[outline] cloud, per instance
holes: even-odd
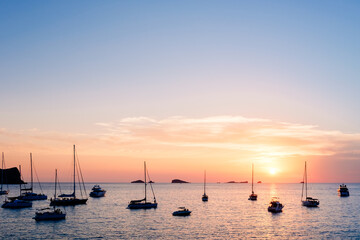
[[[79,150],[83,155],[92,156],[112,157],[112,164],[116,161],[122,161],[123,165],[128,165],[129,159],[151,159],[155,161],[159,161],[159,165],[169,168],[173,166],[207,164],[225,172],[233,170],[233,166],[244,166],[244,163],[255,162],[263,167],[275,165],[291,169],[291,163],[297,162],[299,167],[304,160],[311,160],[336,164],[340,161],[352,162],[360,160],[360,134],[356,133],[349,134],[334,130],[323,130],[317,126],[275,121],[269,119],[247,118],[240,116],[217,116],[202,118],[190,118],[178,116],[159,119],[141,117],[123,118],[118,121],[94,123],[94,131],[83,133],[73,133],[46,131],[39,129],[12,131],[2,128],[0,130],[0,144],[5,152],[6,150],[30,152],[40,152],[48,154],[71,154],[72,143],[80,146]]]
[[[27,145],[32,148],[35,144],[49,146],[49,150],[56,150],[51,146],[79,143],[84,145],[97,146],[103,150],[126,149],[133,151],[147,153],[146,149],[169,151],[199,151],[206,149],[226,150],[251,152],[257,156],[298,156],[323,155],[328,156],[338,154],[353,156],[360,148],[360,134],[346,134],[339,131],[332,131],[322,130],[315,126],[273,121],[268,119],[250,118],[239,116],[217,116],[202,118],[189,118],[176,116],[158,120],[146,117],[123,118],[116,122],[103,122],[95,124],[96,131],[85,133],[70,133],[47,131],[42,131],[38,129],[33,129],[17,131],[9,131],[4,128],[0,129],[0,140],[2,144]]]

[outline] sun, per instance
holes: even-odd
[[[277,173],[277,169],[273,168],[271,168],[270,167],[269,172],[271,175],[275,175]]]

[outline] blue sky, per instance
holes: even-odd
[[[96,122],[111,122],[126,117],[146,116],[156,118],[165,118],[171,116],[206,117],[220,115],[237,115],[272,119],[296,123],[316,125],[324,129],[339,130],[352,133],[360,131],[359,122],[360,61],[359,16],[360,4],[355,1],[120,1],[1,1],[0,6],[0,78],[2,89],[0,96],[1,127],[15,130],[36,128],[46,130],[90,132]]]

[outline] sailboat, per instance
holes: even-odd
[[[40,193],[42,194],[34,193],[33,190],[33,170],[32,157],[32,153],[30,153],[30,157],[31,173],[31,187],[29,188],[20,189],[20,195],[17,199],[29,201],[38,200],[45,200],[47,199],[47,195]],[[40,187],[41,189],[41,184]],[[40,182],[39,183],[40,185]]]
[[[158,203],[156,202],[156,198],[150,181],[149,182],[154,198],[154,202],[148,202],[147,199],[147,182],[146,177],[149,175],[146,169],[146,162],[144,162],[144,178],[145,194],[144,199],[136,200],[131,200],[129,204],[128,205],[128,209],[144,209],[157,208]],[[149,180],[150,180],[150,178],[149,176]]]
[[[40,209],[40,210],[35,213],[35,217],[33,219],[37,220],[35,221],[50,220],[60,220],[65,219],[66,215],[66,213],[64,213],[58,208],[56,209],[54,205],[53,210],[52,210],[49,208]],[[56,198],[56,194],[57,178],[57,169],[55,169],[55,189],[54,198]]]
[[[307,171],[306,160],[305,162],[305,167],[303,179],[302,192],[301,198],[302,200],[302,205],[308,207],[317,207],[319,204],[319,200],[314,198],[310,197],[307,196]],[[303,199],[304,185],[305,187],[305,200],[303,200]]]
[[[1,186],[0,195],[7,195],[9,192],[8,188],[7,190],[5,190],[3,188],[4,179],[5,171],[5,167],[4,156],[4,152],[2,152],[2,163],[1,178]]]
[[[73,174],[73,193],[71,194],[62,194],[50,200],[50,206],[72,206],[82,204],[86,204],[86,203],[88,199],[86,198],[77,198],[76,195],[76,159],[75,144],[73,147],[74,156],[73,167],[74,167]],[[80,174],[82,181],[82,186],[81,188],[81,183],[80,186],[80,191],[82,196],[82,187],[83,187],[84,192],[85,191],[85,187],[79,163],[78,164],[79,167],[78,171]],[[87,195],[85,192],[85,197]]]
[[[204,173],[204,194],[202,196],[202,201],[208,201],[208,195],[206,193],[206,170]]]
[[[253,201],[257,200],[257,194],[254,193],[253,185],[254,179],[253,180],[254,172],[254,164],[252,164],[252,194],[250,195],[249,196],[248,200],[252,200]]]

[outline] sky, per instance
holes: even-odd
[[[170,182],[174,177],[194,182],[201,182],[206,168],[209,182],[242,181],[251,179],[251,163],[255,164],[255,180],[266,182],[298,182],[302,180],[304,161],[308,163],[309,182],[360,182],[360,125],[359,82],[360,68],[360,3],[356,1],[151,1],[0,1],[0,151],[5,153],[7,167],[23,166],[24,178],[29,178],[29,152],[33,153],[34,162],[41,181],[52,181],[55,167],[59,169],[60,179],[65,181],[71,177],[72,145],[76,144],[85,180],[96,182],[128,182],[142,177],[142,163],[146,160],[153,180],[159,182]]]

